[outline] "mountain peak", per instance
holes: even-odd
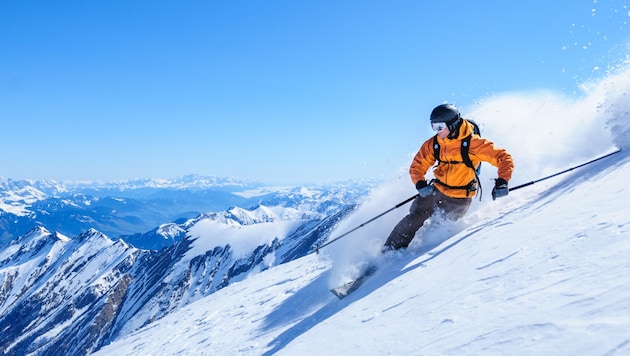
[[[91,228],[79,235],[73,240],[84,242],[89,240],[94,241],[103,241],[109,243],[113,243],[113,241],[108,237],[101,232],[93,228]]]

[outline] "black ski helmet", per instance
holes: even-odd
[[[460,118],[460,113],[458,109],[454,105],[450,104],[441,104],[433,109],[430,116],[430,123],[444,122],[450,124]]]
[[[459,128],[462,122],[459,110],[454,105],[450,104],[441,104],[433,109],[430,116],[430,122],[433,123],[442,122],[446,123],[448,127],[450,132],[448,137],[452,139],[456,138],[459,134]]]

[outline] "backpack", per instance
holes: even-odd
[[[468,192],[476,190],[477,183],[481,189],[479,179],[480,170],[481,166],[481,162],[475,167],[472,162],[469,155],[469,147],[472,134],[464,138],[461,142],[461,146],[460,150],[462,157],[462,162],[454,161],[446,162],[439,159],[440,148],[437,133],[433,139],[434,158],[438,163],[463,163],[474,171],[475,175],[475,179],[465,186],[457,187],[449,186],[437,180],[435,182],[452,189],[466,189],[468,196]],[[473,125],[473,133],[480,136],[481,134],[478,124],[472,120],[464,119]],[[481,193],[480,198],[481,200]]]

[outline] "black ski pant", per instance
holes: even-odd
[[[410,208],[410,213],[401,220],[393,229],[385,243],[383,249],[385,250],[405,248],[409,245],[418,229],[423,226],[424,222],[436,212],[440,211],[446,219],[454,221],[459,219],[465,215],[471,203],[472,198],[452,198],[445,195],[437,189],[434,189],[434,194],[423,198],[419,196],[414,200]]]

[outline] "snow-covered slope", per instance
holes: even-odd
[[[429,246],[416,242],[407,250],[376,260],[380,268],[368,282],[344,300],[338,300],[328,290],[338,274],[337,265],[344,265],[339,257],[311,255],[251,276],[181,309],[101,350],[98,354],[246,354],[250,355],[349,354],[596,354],[621,355],[630,353],[630,212],[630,191],[625,183],[630,173],[630,158],[623,152],[567,176],[513,193],[505,201],[493,203],[490,208],[476,211],[455,228],[460,231]],[[347,246],[329,245],[330,250],[361,246],[360,236],[349,237]],[[433,227],[434,231],[444,234],[446,229]]]

